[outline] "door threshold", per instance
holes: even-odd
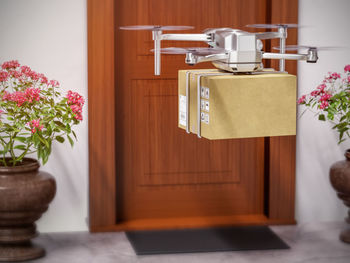
[[[294,224],[297,222],[294,220],[276,220],[270,219],[263,214],[250,214],[246,215],[239,215],[217,216],[190,217],[170,218],[161,218],[141,219],[127,220],[119,222],[114,225],[102,227],[91,227],[91,232],[103,232],[120,231],[143,230],[151,230],[174,229],[193,228],[210,227],[233,226],[262,225],[271,225],[290,224]]]

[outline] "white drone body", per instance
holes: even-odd
[[[193,27],[181,26],[135,26],[121,27],[121,29],[132,30],[151,30],[153,34],[154,45],[155,75],[160,75],[161,67],[161,53],[170,54],[186,54],[185,62],[190,65],[194,65],[198,63],[211,61],[215,67],[222,70],[235,73],[254,72],[261,71],[263,67],[262,59],[279,59],[279,72],[285,72],[285,59],[296,60],[303,60],[310,63],[316,63],[318,58],[317,53],[317,48],[313,47],[306,47],[308,53],[302,54],[285,53],[288,48],[286,46],[287,28],[294,28],[298,26],[294,24],[277,24],[273,25],[259,24],[249,26],[249,27],[264,28],[277,28],[275,32],[252,33],[236,29],[226,28],[207,29],[202,34],[162,34],[166,30],[179,30],[190,29]],[[190,41],[202,41],[207,43],[210,48],[161,48],[161,40]],[[262,39],[273,39],[278,37],[280,41],[279,53],[269,53],[263,51]],[[298,50],[298,47],[294,47],[289,50]]]

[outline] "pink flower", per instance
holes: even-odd
[[[2,98],[4,101],[8,101],[11,100],[12,97],[10,93],[6,91],[4,91]]]
[[[38,73],[34,71],[31,71],[28,75],[31,79],[35,81],[39,80],[40,77]]]
[[[40,80],[41,78],[41,83],[44,84],[48,84],[48,78],[43,74],[39,74]]]
[[[0,116],[4,111],[0,109]]]
[[[318,96],[321,92],[320,90],[315,90],[313,91],[312,91],[310,95],[314,97]]]
[[[74,118],[81,121],[83,120],[82,113],[82,108],[85,102],[83,97],[76,92],[68,91],[68,93],[66,97],[67,99],[67,103],[70,107],[71,109],[74,114]]]
[[[72,111],[75,115],[74,118],[78,120],[82,121],[83,117],[82,119],[82,107],[77,105],[70,105],[70,107]]]
[[[316,88],[319,89],[321,93],[323,93],[326,87],[326,85],[325,84],[321,84]]]
[[[334,79],[337,79],[341,77],[342,76],[338,73],[334,73],[330,76]]]
[[[327,76],[325,77],[324,82],[333,82],[338,79],[341,78],[340,74],[335,72],[331,73],[333,72],[329,72]]]
[[[79,94],[76,92],[74,92],[70,90],[70,92],[69,90],[66,97],[68,100],[68,104],[77,104],[83,106],[85,102],[83,97]]]
[[[13,92],[12,94],[7,92],[8,91],[4,91],[2,98],[5,101],[11,101],[16,102],[18,107],[20,107],[26,102],[32,103],[32,102],[41,100],[40,99],[40,89],[36,88],[27,88],[24,92],[20,91]]]
[[[326,101],[322,101],[321,105],[319,107],[320,109],[324,109],[329,106],[329,103]]]
[[[40,99],[40,89],[38,88],[28,88],[25,90],[25,94],[28,102],[32,103],[34,101],[39,101]]]
[[[305,103],[306,95],[304,95],[298,99],[297,103],[300,104],[304,104]]]
[[[49,85],[51,85],[53,87],[58,87],[59,86],[59,82],[56,80],[50,80]]]
[[[23,74],[19,71],[15,70],[14,70],[12,71],[11,72],[11,76],[17,79],[20,79],[21,78]]]
[[[13,69],[14,69],[20,66],[19,62],[16,60],[11,60],[13,61],[8,61],[3,63],[1,67],[3,68],[1,69],[8,69],[6,70]]]
[[[32,70],[30,67],[26,66],[21,66],[20,71],[23,75],[33,80],[34,81],[38,81],[40,78],[41,83],[45,83],[46,84],[48,83],[48,79],[46,78],[44,74],[38,73]]]
[[[31,129],[31,132],[34,134],[37,130],[37,129],[41,131],[43,127],[44,126],[40,124],[40,119],[34,119],[27,123]]]
[[[8,81],[7,80],[10,74],[8,72],[4,71],[0,71],[0,82]]]
[[[11,101],[12,101],[16,102],[18,107],[22,106],[27,100],[25,93],[20,91],[17,91],[11,94]]]
[[[25,74],[26,76],[30,76],[29,75],[31,72],[31,68],[27,66],[21,66],[20,69],[21,73]]]
[[[322,95],[320,99],[320,101],[325,102],[329,100],[332,96],[332,95],[327,93],[323,95]]]
[[[348,85],[350,84],[350,76],[348,76],[348,77],[343,79],[343,82]]]
[[[350,72],[350,63],[348,66],[347,64],[344,68],[344,72]]]

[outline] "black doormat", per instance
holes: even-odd
[[[185,253],[204,252],[232,251],[249,250],[289,249],[289,246],[284,242],[273,232],[266,226],[245,226],[243,227],[209,228],[195,229],[170,230],[152,231],[137,231],[125,232],[128,238],[137,255],[160,254]]]

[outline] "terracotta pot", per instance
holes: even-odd
[[[345,153],[346,160],[340,161],[333,164],[330,169],[330,180],[333,187],[336,191],[339,198],[343,201],[346,206],[350,208],[350,148]],[[343,242],[350,243],[350,227],[347,228],[340,233],[340,238]],[[344,220],[350,225],[350,209],[348,212],[348,217]]]
[[[35,223],[48,208],[49,203],[53,200],[56,192],[56,183],[54,178],[50,174],[38,170],[40,165],[36,160],[26,157],[21,165],[13,167],[8,167],[0,166],[0,262],[19,261],[34,259],[43,256],[45,253],[44,249],[33,244],[30,240],[38,235],[36,228]]]

